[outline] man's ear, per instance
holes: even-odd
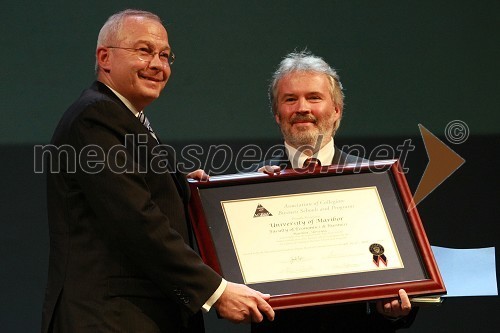
[[[278,125],[280,125],[280,121],[279,114],[277,113],[275,113],[275,120]]]
[[[106,72],[110,72],[111,67],[110,60],[110,54],[108,49],[104,47],[100,47],[99,46],[96,52],[96,57],[98,64],[99,68],[100,68]]]
[[[340,106],[335,104],[334,109],[335,109],[336,119],[341,119],[342,117],[343,108]]]

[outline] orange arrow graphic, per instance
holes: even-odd
[[[454,172],[466,161],[423,126],[424,125],[418,124],[424,143],[429,160],[429,162],[426,168],[413,197],[413,199],[408,209],[410,211]]]

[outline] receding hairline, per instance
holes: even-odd
[[[102,46],[107,43],[111,40],[118,40],[122,38],[123,24],[129,19],[139,19],[150,20],[158,23],[163,26],[163,22],[159,16],[151,12],[140,10],[128,9],[123,11],[116,13],[110,16],[103,25],[99,33],[97,43],[97,47]]]
[[[162,25],[166,29],[160,17],[154,13],[146,11],[133,9],[127,9],[120,12],[118,12],[110,16],[105,22],[101,28],[98,35],[96,49],[96,54],[100,47],[108,47],[112,43],[120,42],[122,38],[123,24],[127,18],[141,18],[150,20],[158,23]],[[98,62],[96,57],[95,68],[95,73],[98,74],[99,70]]]

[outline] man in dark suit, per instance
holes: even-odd
[[[261,163],[253,168],[268,173],[278,172],[283,168],[313,168],[318,166],[355,164],[368,161],[363,158],[347,154],[334,146],[334,135],[339,127],[342,116],[344,96],[338,74],[323,59],[304,51],[287,55],[282,61],[275,72],[269,88],[269,97],[273,114],[284,138],[284,150],[276,157]],[[375,304],[364,303],[286,310],[278,312],[275,320],[252,325],[252,332],[392,332],[398,328],[410,326],[416,311],[411,309],[411,304],[405,290],[395,290],[399,298],[380,301]]]
[[[167,33],[158,16],[145,11],[127,10],[110,17],[100,31],[96,51],[96,65],[97,79],[64,114],[56,129],[52,139],[53,154],[49,160],[50,169],[47,178],[50,254],[48,280],[42,318],[42,332],[90,333],[109,332],[203,332],[201,309],[208,311],[213,305],[221,316],[235,322],[260,322],[265,315],[271,321],[275,313],[267,302],[269,297],[240,284],[227,282],[203,262],[190,246],[190,231],[186,209],[189,193],[185,177],[175,171],[175,167],[166,155],[142,110],[159,96],[169,78],[174,57],[169,44]]]

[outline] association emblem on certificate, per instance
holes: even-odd
[[[355,273],[372,271],[404,268],[396,243],[376,186],[366,187],[243,199],[221,201],[222,207],[244,281],[247,284]]]

